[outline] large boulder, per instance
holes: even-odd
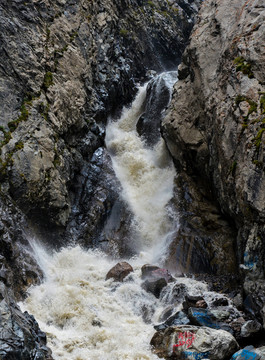
[[[120,262],[110,269],[106,276],[106,280],[113,278],[115,281],[122,282],[127,275],[131,272],[133,271],[133,269],[131,265],[129,263],[125,262]]]
[[[206,327],[200,327],[188,325],[182,325],[178,326],[174,326],[155,333],[151,341],[155,354],[161,358],[170,359],[178,359],[183,357],[186,359],[200,359],[207,358],[213,360],[222,360],[230,356],[238,349],[238,345],[234,337],[229,333],[223,330],[217,330]]]
[[[153,293],[158,299],[160,295],[162,290],[168,283],[169,282],[173,280],[173,278],[169,271],[167,269],[163,269],[152,265],[144,265],[142,268],[142,278],[147,280],[143,281],[142,287],[148,292]]]

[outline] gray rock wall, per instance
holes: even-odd
[[[50,351],[45,347],[46,340],[35,321],[27,314],[22,314],[13,300],[23,299],[27,288],[41,280],[42,272],[33,258],[28,236],[36,235],[52,248],[75,241],[86,246],[93,246],[101,242],[108,251],[115,253],[115,244],[119,244],[117,254],[129,252],[126,243],[126,224],[130,222],[130,214],[118,196],[120,188],[104,146],[104,130],[108,116],[118,114],[122,107],[133,99],[138,84],[148,79],[146,72],[151,69],[160,72],[177,66],[187,42],[200,1],[165,0],[161,1],[125,0],[110,1],[64,0],[1,0],[0,5],[0,214],[0,257],[1,317],[3,321],[1,328],[0,356],[4,359],[51,359]]]
[[[226,225],[221,226],[222,232],[227,225],[237,234],[229,238],[224,233],[220,240],[220,248],[227,256],[234,245],[240,270],[245,279],[244,286],[246,294],[257,292],[256,302],[264,302],[264,248],[265,234],[264,230],[265,210],[264,142],[265,100],[265,54],[264,50],[265,32],[265,6],[263,0],[244,1],[210,0],[203,2],[198,22],[193,31],[190,45],[186,50],[179,71],[180,80],[175,87],[171,108],[163,124],[163,132],[169,149],[174,158],[180,174],[186,185],[182,194],[187,211],[191,211],[188,221],[197,217],[201,226],[202,220],[204,199],[210,200],[213,204],[213,199],[217,200],[216,207],[218,216],[226,217]],[[197,201],[197,211],[184,194],[194,193],[195,189],[202,195]],[[207,243],[212,243],[211,235]],[[186,188],[193,189],[187,192]]]
[[[146,70],[151,69],[159,72],[166,68],[176,67],[187,42],[199,1],[193,1],[190,5],[182,1],[140,1],[132,0],[111,2],[106,0],[102,2],[81,0],[75,1],[3,1],[0,6],[1,46],[0,50],[1,60],[0,70],[1,84],[0,90],[1,132],[1,166],[0,171],[2,192],[11,196],[19,207],[25,212],[40,236],[51,239],[54,233],[53,242],[59,243],[68,224],[78,227],[85,222],[93,222],[92,227],[101,228],[107,213],[110,209],[111,195],[105,190],[104,200],[88,195],[95,193],[95,188],[98,178],[104,179],[104,175],[101,164],[95,164],[98,168],[97,176],[88,183],[87,179],[92,171],[90,159],[97,157],[98,151],[104,144],[104,128],[108,116],[114,113],[131,100],[136,90],[137,83],[146,80]],[[93,244],[89,231],[78,237],[86,244]],[[77,205],[75,199],[77,193],[82,194]],[[101,215],[93,216],[99,206]],[[86,208],[90,208],[90,215]]]

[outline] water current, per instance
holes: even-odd
[[[118,261],[111,260],[103,253],[97,250],[84,250],[79,247],[65,248],[50,255],[40,244],[34,243],[35,253],[46,278],[41,285],[30,288],[28,298],[21,306],[23,310],[33,314],[39,323],[41,329],[47,333],[48,346],[52,349],[54,360],[147,360],[158,359],[151,351],[149,344],[154,331],[152,322],[156,322],[163,307],[163,302],[141,289],[140,269],[143,264],[150,263],[158,265],[163,262],[170,236],[175,229],[177,221],[170,216],[168,203],[173,194],[173,185],[175,173],[174,167],[167,153],[163,139],[159,140],[152,148],[146,146],[145,140],[140,137],[136,130],[136,123],[144,110],[146,95],[146,85],[139,89],[138,94],[131,107],[125,109],[118,121],[110,120],[106,132],[106,145],[111,155],[114,169],[123,189],[122,195],[135,217],[134,223],[139,235],[136,243],[138,255],[129,261],[135,271],[122,283],[116,283],[111,279],[104,281],[108,270]],[[166,73],[157,77],[160,82],[162,76],[164,83],[171,89],[176,79],[176,73]]]

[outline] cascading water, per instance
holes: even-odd
[[[139,89],[138,95],[130,108],[124,110],[119,120],[110,122],[107,127],[106,136],[106,145],[112,157],[113,166],[116,174],[121,183],[123,190],[123,197],[130,207],[134,215],[135,222],[135,226],[138,231],[138,242],[134,239],[136,250],[142,251],[142,255],[146,257],[146,261],[151,262],[161,262],[163,255],[166,251],[166,240],[170,237],[170,233],[176,229],[176,222],[170,222],[167,205],[173,194],[173,184],[175,173],[175,169],[166,149],[164,141],[161,137],[151,148],[147,145],[145,140],[139,136],[136,130],[137,122],[145,110],[146,100],[146,92],[147,84]],[[155,94],[152,94],[152,102],[155,103],[160,96],[161,88],[161,82],[163,81],[164,88],[171,89],[177,77],[177,72],[170,72],[159,75],[156,80]],[[156,109],[156,116],[159,117],[161,108]],[[166,102],[162,107],[162,111],[165,110]],[[150,110],[150,106],[146,108]]]
[[[123,111],[121,118],[117,121],[111,121],[107,127],[106,144],[111,154],[114,169],[123,189],[123,196],[135,217],[134,225],[139,235],[135,244],[139,256],[129,260],[135,271],[122,283],[116,283],[111,280],[105,281],[105,277],[109,269],[114,265],[114,261],[108,259],[105,254],[96,250],[83,250],[79,247],[63,249],[59,252],[52,255],[47,254],[42,247],[35,245],[36,252],[45,275],[45,282],[41,285],[30,289],[28,298],[21,306],[36,317],[42,330],[47,333],[48,345],[52,350],[54,359],[73,360],[126,360],[157,359],[156,355],[152,354],[149,343],[154,330],[150,322],[151,315],[159,312],[160,303],[153,295],[146,292],[141,288],[140,269],[145,262],[159,263],[166,251],[166,244],[175,228],[168,213],[167,205],[173,194],[174,167],[167,153],[162,139],[152,146],[147,146],[146,141],[137,134],[136,127],[137,122],[144,111],[146,91],[146,86],[140,88],[137,96],[131,107]],[[166,73],[158,77],[158,83],[163,75],[166,87],[171,88],[176,80],[176,73]]]

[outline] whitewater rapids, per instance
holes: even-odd
[[[42,330],[47,333],[48,345],[52,349],[54,360],[158,360],[157,356],[152,353],[149,343],[155,331],[151,323],[157,321],[161,308],[159,300],[141,288],[141,266],[146,263],[160,264],[165,256],[170,234],[176,229],[176,221],[170,216],[168,204],[173,195],[173,189],[175,170],[162,139],[152,148],[146,146],[145,142],[136,132],[136,123],[143,112],[146,96],[146,85],[139,89],[138,95],[130,108],[124,109],[119,121],[109,121],[106,132],[106,145],[111,155],[114,170],[122,186],[122,195],[134,216],[134,225],[137,231],[136,252],[140,255],[129,260],[134,270],[123,283],[117,283],[110,279],[105,281],[106,274],[117,261],[112,261],[102,252],[95,250],[84,250],[79,247],[65,248],[52,254],[48,253],[36,241],[32,241],[36,257],[45,275],[45,281],[41,285],[30,288],[28,298],[21,305],[22,309],[34,315]],[[176,78],[174,73],[163,73],[167,86],[172,87]]]

